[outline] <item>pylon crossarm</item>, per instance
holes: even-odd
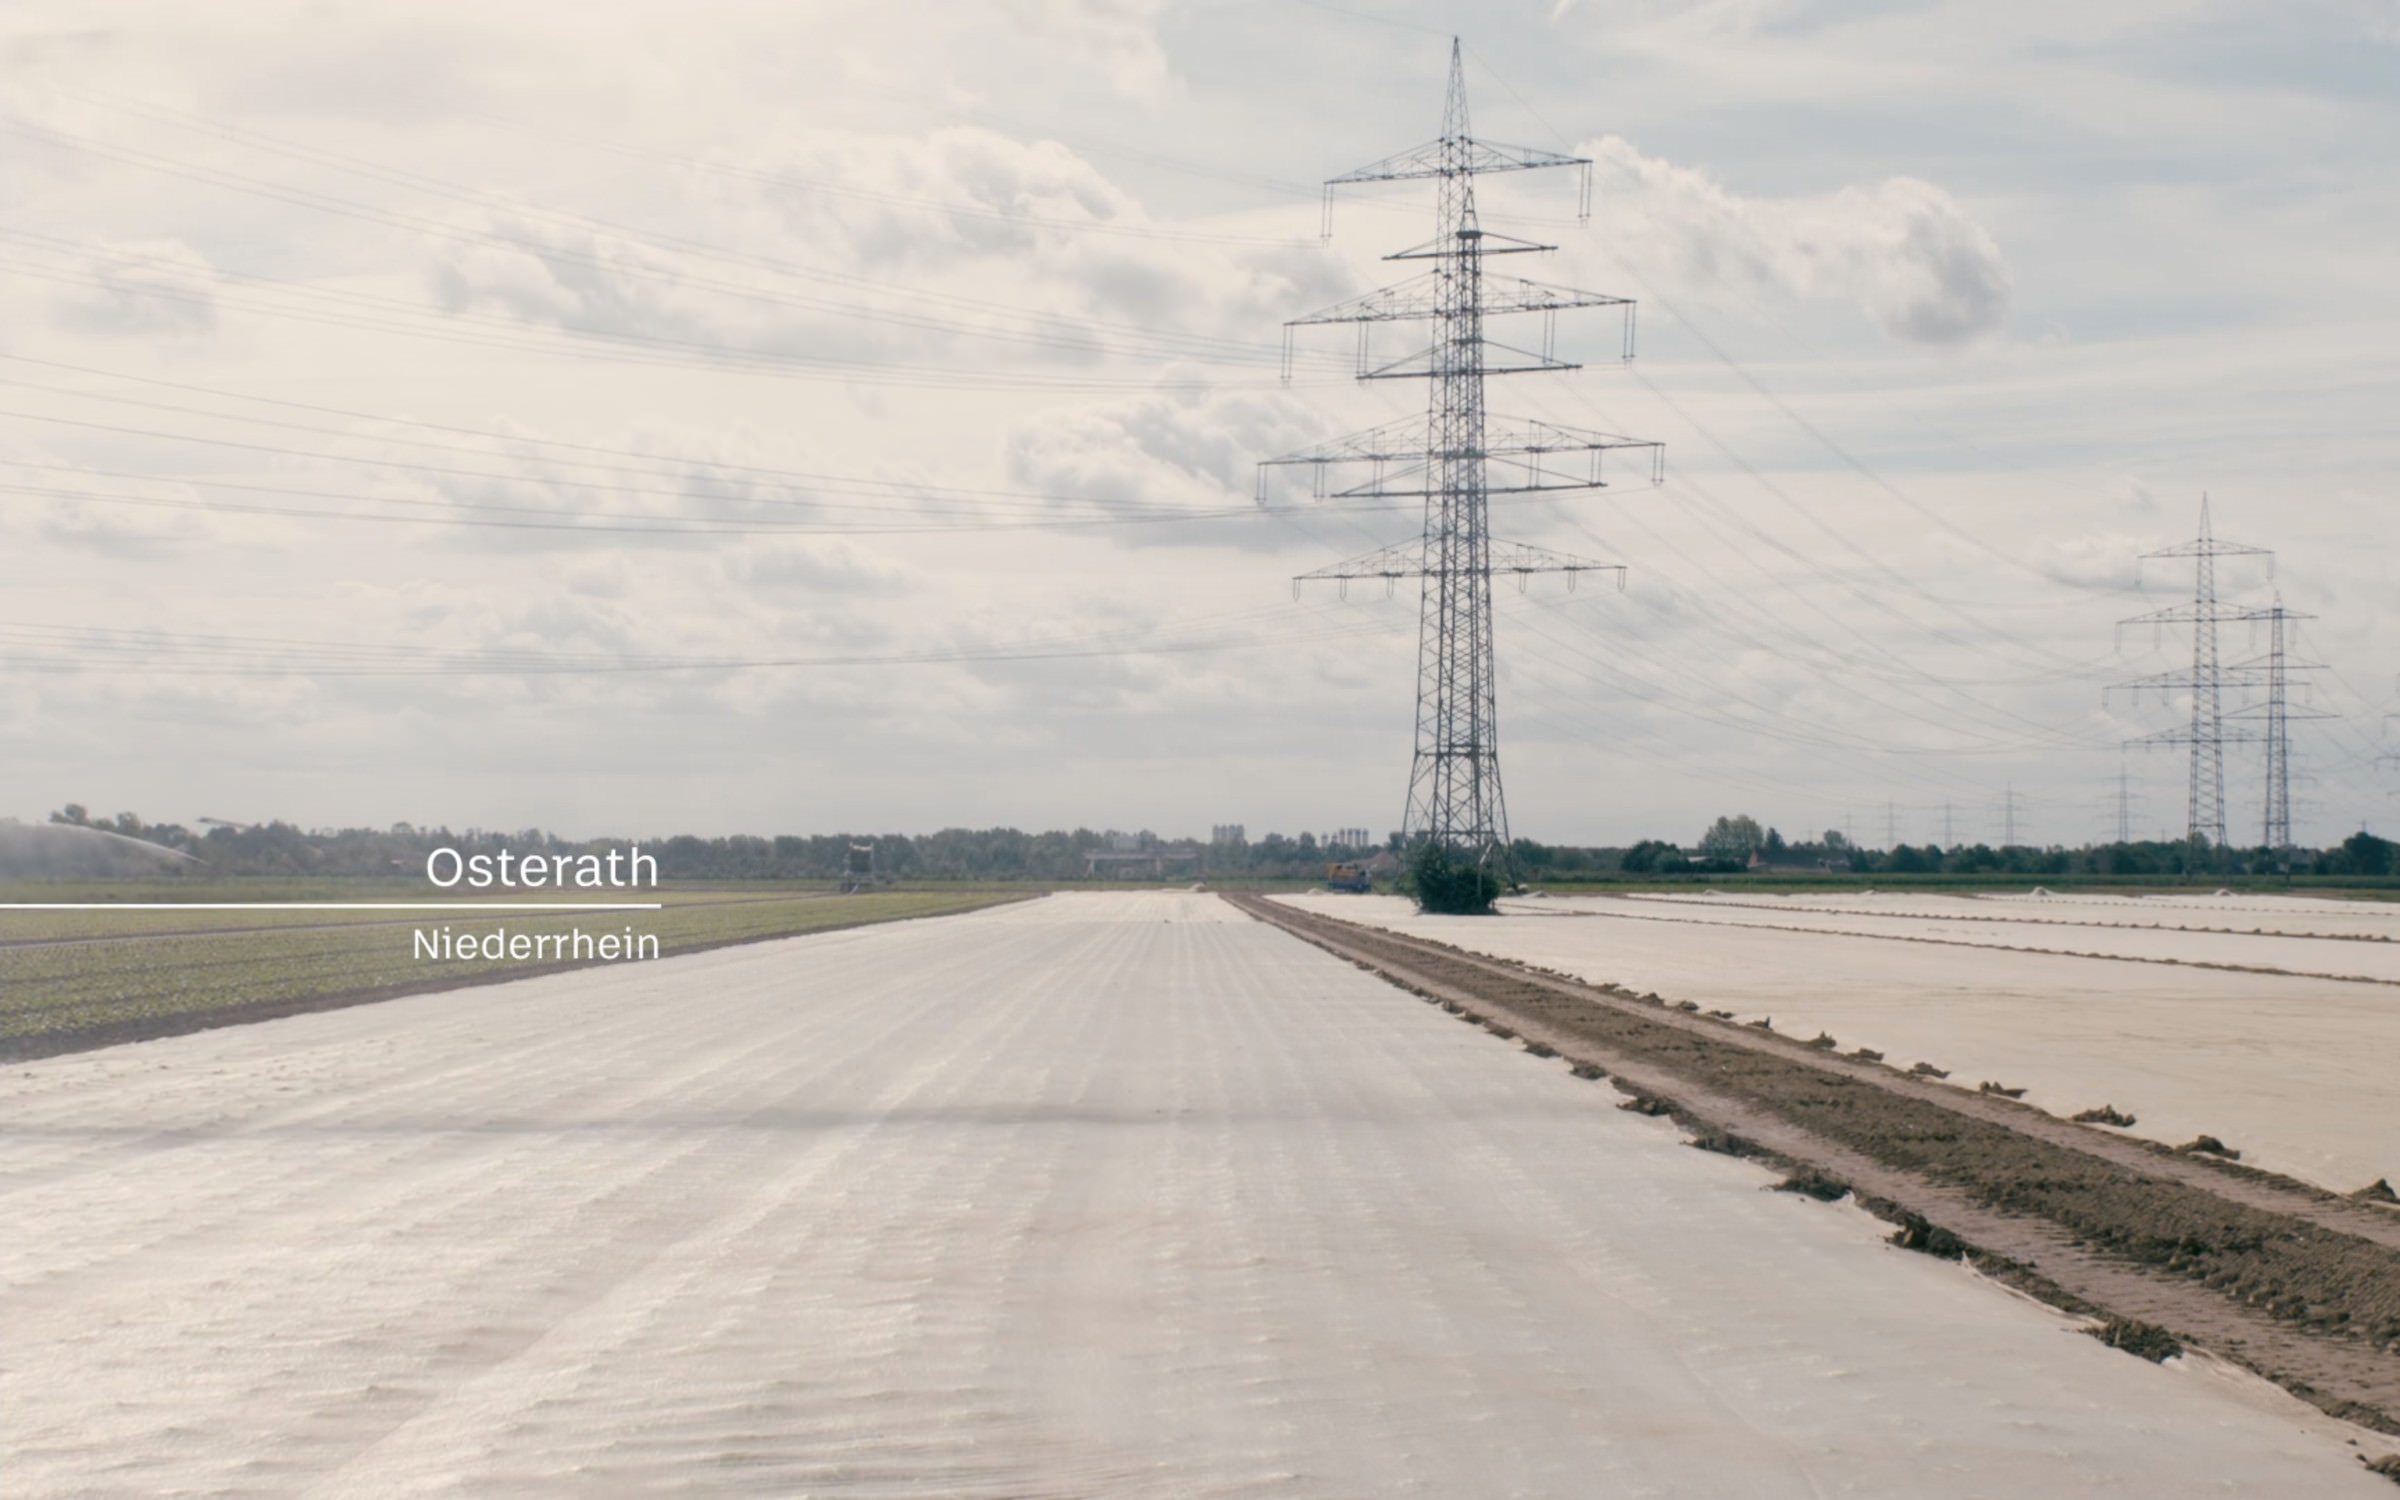
[[[1614,572],[1622,589],[1626,570],[1622,565],[1580,557],[1533,545],[1495,539],[1490,544],[1488,570],[1494,574],[1507,573],[1516,575],[1522,580],[1536,574],[1565,574],[1570,577],[1585,572]]]
[[[2174,669],[2108,685],[2104,690],[2104,695],[2119,692],[2139,693],[2147,690],[2168,691],[2191,691],[2196,684],[2190,669]],[[2244,665],[2221,667],[2214,680],[2228,687],[2244,687],[2255,686],[2265,681],[2265,668]]]
[[[1480,257],[1508,254],[1555,252],[1557,246],[1518,238],[1479,228],[1476,235],[1476,252]],[[1459,253],[1459,241],[1454,232],[1384,256],[1385,261],[1436,260]]]
[[[2188,745],[2194,742],[2193,732],[2187,727],[2178,727],[2123,741],[2124,746],[2139,748]],[[2217,743],[2252,743],[2263,737],[2257,732],[2245,729],[2224,729],[2213,738]]]
[[[1490,575],[1513,574],[1521,581],[1537,574],[1564,574],[1570,577],[1587,572],[1614,572],[1621,590],[1626,570],[1623,565],[1574,556],[1530,544],[1494,540],[1490,543],[1486,564],[1480,571]],[[1295,587],[1314,581],[1344,582],[1362,579],[1396,580],[1424,576],[1437,570],[1427,568],[1422,540],[1391,545],[1324,568],[1294,576]]]
[[[1479,455],[1486,461],[1484,493],[1491,495],[1547,493],[1605,487],[1604,454],[1629,450],[1647,451],[1651,484],[1663,483],[1664,444],[1534,419],[1493,419]],[[1260,493],[1265,497],[1267,469],[1307,467],[1316,470],[1315,494],[1330,499],[1419,498],[1442,492],[1434,470],[1439,461],[1470,455],[1428,451],[1424,423],[1411,419],[1363,430],[1309,449],[1260,461]],[[1370,471],[1358,481],[1337,486],[1326,482],[1329,471],[1342,465],[1365,465]]]
[[[1327,180],[1326,187],[1473,174],[1591,165],[1590,159],[1540,149],[1464,138],[1444,138],[1431,141]]]
[[[1362,380],[1416,378],[1446,378],[1456,374],[1451,366],[1459,348],[1471,349],[1477,377],[1539,372],[1565,372],[1583,368],[1580,363],[1478,337],[1454,340],[1447,355],[1439,346],[1431,346],[1382,365],[1371,365],[1362,360],[1356,376]]]
[[[1427,273],[1286,322],[1288,327],[1369,322],[1430,320],[1439,313],[1442,282],[1436,273]],[[1631,305],[1633,299],[1538,282],[1525,278],[1484,278],[1483,315],[1530,313]]]
[[[2271,721],[2278,716],[2295,720],[2308,719],[2312,720],[2341,718],[2340,714],[2306,705],[2295,705],[2288,703],[2279,708],[2269,703],[2257,703],[2223,714],[2224,720]]]
[[[1393,545],[1295,577],[1295,584],[1306,582],[1368,578],[1394,579],[1424,576],[1425,570],[1422,542],[1412,541]]]
[[[2238,622],[2272,619],[2272,610],[2213,602],[2205,606],[2182,603],[2143,615],[2128,618],[2117,622],[2121,626],[2151,623]]]
[[[2253,555],[2272,556],[2272,549],[2237,543],[2211,537],[2206,537],[2141,554],[2143,559],[2164,559]]]

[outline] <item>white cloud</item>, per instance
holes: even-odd
[[[1644,264],[1663,268],[1700,293],[1729,288],[1853,301],[1894,337],[1915,343],[1954,344],[1995,332],[2007,322],[2013,290],[2012,274],[1992,235],[1938,186],[1905,176],[1820,197],[1746,198],[1730,191],[1704,172],[1645,155],[1620,137],[1608,136],[1583,148],[1595,159],[1602,226]]]
[[[658,235],[598,229],[527,211],[460,227],[480,242],[443,248],[432,267],[438,301],[451,312],[494,310],[523,321],[575,331],[817,361],[937,360],[1087,364],[1106,359],[1215,359],[1262,372],[1271,365],[1273,328],[1295,308],[1348,289],[1342,264],[1307,242],[1188,234],[1158,223],[1093,165],[1056,141],[1020,140],[984,128],[952,127],[910,135],[809,131],[759,155],[715,154],[701,173],[672,181],[674,199],[644,216],[676,227]]]
[[[1008,476],[1031,489],[1094,499],[1163,501],[1197,508],[1247,504],[1254,496],[1257,460],[1300,447],[1319,431],[1320,419],[1305,407],[1282,395],[1182,391],[1053,412],[1020,424],[1008,437],[1006,459]]]
[[[118,337],[190,337],[209,333],[217,326],[216,273],[205,257],[178,238],[158,238],[137,241],[90,243],[81,256],[80,276],[89,284],[62,291],[54,306],[60,322],[80,331]]]

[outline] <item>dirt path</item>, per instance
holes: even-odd
[[[1652,1108],[1671,1111],[1721,1149],[1770,1156],[1839,1180],[1912,1229],[1920,1247],[1972,1254],[1983,1269],[2068,1308],[2155,1325],[2253,1368],[2332,1413],[2386,1432],[2400,1432],[2400,1215],[2288,1181],[2196,1159],[1772,1034],[1673,1009],[1658,1001],[1253,898],[1227,896],[1239,908],[1475,1020],[1605,1071]]]

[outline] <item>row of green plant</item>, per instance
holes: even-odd
[[[950,914],[1021,898],[1024,890],[944,890],[865,893],[832,899],[815,892],[731,892],[670,902],[658,912],[399,916],[310,913],[77,913],[83,927],[74,937],[38,936],[32,913],[0,913],[0,1048],[14,1041],[274,1004],[511,976],[528,967],[518,961],[417,957],[416,929],[446,926],[462,934],[635,930],[656,935],[662,955],[869,923]],[[203,918],[229,919],[221,926],[202,925]]]

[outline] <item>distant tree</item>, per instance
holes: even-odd
[[[1627,849],[1620,860],[1619,870],[1629,873],[1675,873],[1689,871],[1693,867],[1676,844],[1655,840],[1644,840]]]
[[[88,826],[88,810],[80,804],[68,803],[63,809],[50,814],[49,821],[53,823],[80,826]]]
[[[1720,816],[1700,838],[1698,848],[1703,855],[1714,861],[1731,862],[1738,867],[1747,863],[1752,854],[1765,847],[1766,835],[1756,820],[1746,814],[1732,817]]]
[[[1439,914],[1489,914],[1501,887],[1498,877],[1487,867],[1464,859],[1439,841],[1427,840],[1410,859],[1410,881],[1421,911]]]
[[[1767,832],[1763,850],[1770,855],[1782,853],[1786,847],[1785,841],[1779,831],[1770,827]]]
[[[2393,874],[2395,845],[2361,829],[2339,845],[2340,873],[2377,876]]]

